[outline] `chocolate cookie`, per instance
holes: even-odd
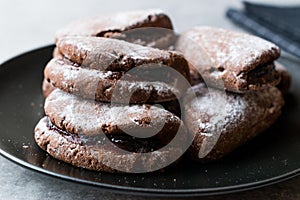
[[[42,89],[44,97],[46,98],[52,91],[56,89],[53,85],[44,78],[42,85]]]
[[[72,93],[99,101],[110,102],[113,93],[117,87],[119,99],[114,100],[121,103],[126,103],[129,101],[125,98],[126,94],[131,96],[130,103],[161,102],[171,101],[181,96],[188,86],[181,81],[182,78],[186,83],[190,80],[188,65],[186,61],[182,55],[172,51],[165,51],[133,44],[126,42],[113,39],[103,38],[79,37],[69,37],[59,41],[57,45],[60,52],[66,59],[53,59],[47,66],[45,70],[45,77],[52,85],[70,93]],[[131,72],[126,71],[131,70]]]
[[[105,142],[104,138],[98,142],[93,144],[87,144],[78,136],[59,129],[50,122],[47,117],[43,117],[35,128],[35,132],[34,136],[37,143],[41,148],[55,158],[71,164],[75,166],[97,171],[114,172],[148,172],[153,171],[159,168],[160,163],[166,163],[171,162],[175,154],[180,154],[180,148],[175,148],[171,147],[163,150],[158,153],[146,154],[131,152],[125,153],[116,145],[110,145],[111,143],[115,144],[121,141],[117,137],[113,138],[105,138],[110,141]],[[135,143],[131,143],[132,148],[136,150],[144,149],[140,146],[146,146],[143,144]]]
[[[58,48],[55,48],[53,51],[53,55],[51,55],[55,58],[59,58],[63,59],[63,55],[59,52]]]
[[[204,82],[204,81],[199,71],[190,63],[189,62],[190,80],[191,78],[190,84],[191,82],[191,86],[197,85],[198,84]]]
[[[183,126],[182,121],[177,116],[163,108],[160,108],[156,106],[148,105],[133,105],[109,104],[83,99],[77,96],[63,92],[63,91],[56,89],[47,97],[44,106],[45,112],[53,124],[62,130],[75,134],[88,137],[104,134],[109,135],[123,135],[127,132],[137,134],[144,137],[153,134],[154,131],[158,133],[155,136],[158,141],[168,141],[175,136],[180,127]]]
[[[181,117],[181,111],[180,102],[177,100],[171,100],[173,101],[169,101],[160,103],[160,105],[166,109],[168,111],[174,114],[179,117]],[[45,79],[43,81],[43,88],[42,86],[43,93],[45,98],[48,98],[47,97],[50,93],[56,89],[56,87],[55,87]]]
[[[249,90],[260,90],[268,87],[277,85],[280,80],[280,75],[275,69],[273,61],[280,56],[280,50],[276,45],[257,37],[245,34],[217,28],[203,27],[195,27],[183,33],[179,38],[176,45],[176,49],[184,54],[187,60],[197,69],[208,84],[215,87],[238,93],[243,93]]]
[[[160,64],[171,67],[179,72],[187,79],[189,79],[189,71],[187,63],[182,54],[172,51],[166,51],[134,44],[114,39],[104,38],[82,37],[68,37],[57,41],[57,47],[60,53],[66,58],[75,63],[79,66],[85,68],[110,71],[128,71],[128,70],[141,65]]]
[[[194,92],[196,92],[198,96],[194,99],[187,98],[185,103],[186,107],[184,115],[184,121],[190,132],[196,134],[193,143],[189,149],[189,153],[194,159],[202,161],[210,161],[218,159],[229,153],[238,147],[242,145],[262,132],[272,125],[281,113],[281,109],[284,104],[284,101],[281,93],[276,87],[272,87],[259,91],[253,91],[242,94],[237,94],[214,89],[208,89],[202,83],[193,87]]]
[[[131,76],[133,74],[128,74],[120,72],[102,71],[77,67],[71,64],[66,60],[56,59],[54,58],[49,62],[44,71],[45,78],[51,85],[67,92],[98,101],[107,102],[111,102],[113,97],[113,102],[126,103],[141,103],[150,102],[155,103],[175,100],[183,94],[186,88],[185,84],[181,84],[175,80],[177,79],[171,80],[177,76],[172,76],[172,73],[168,75],[170,77],[170,81],[164,82],[160,82],[156,80],[150,81],[144,79],[145,77],[135,75],[135,77]],[[141,71],[140,74],[145,76],[145,71]]]
[[[280,63],[276,62],[275,65],[275,70],[279,73],[280,77],[280,81],[276,86],[284,95],[287,94],[291,86],[291,77],[289,73],[286,68],[282,65]],[[191,80],[191,86],[196,85],[204,82],[204,81],[198,70],[190,63],[189,64]]]
[[[115,13],[104,15],[82,20],[77,21],[70,24],[56,33],[56,40],[59,40],[67,36],[77,36],[100,37],[115,38],[138,44],[146,46],[155,47],[164,49],[168,49],[174,42],[176,37],[172,30],[173,28],[170,18],[161,10],[142,10],[138,11],[124,12],[119,13]]]
[[[277,62],[275,64],[276,71],[278,71],[281,77],[281,81],[280,82],[277,86],[277,87],[284,95],[288,93],[291,86],[292,79],[291,76],[285,67],[281,64]]]

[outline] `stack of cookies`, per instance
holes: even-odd
[[[54,57],[46,66],[44,72],[45,77],[43,88],[46,99],[44,107],[46,116],[40,121],[35,130],[35,138],[38,145],[52,156],[76,166],[102,171],[145,172],[160,169],[177,160],[189,146],[186,142],[189,135],[180,118],[173,113],[177,112],[176,99],[182,97],[188,87],[178,83],[178,79],[171,73],[175,72],[179,74],[187,81],[190,77],[188,64],[182,54],[167,50],[161,50],[156,47],[164,43],[166,48],[172,44],[172,40],[167,40],[172,25],[168,17],[159,11],[115,14],[114,16],[96,18],[95,23],[104,22],[93,26],[91,21],[80,22],[75,36],[66,29],[58,33],[54,53]],[[124,30],[150,26],[160,26],[168,31],[167,36],[159,34],[152,37],[142,37],[136,38],[137,43],[142,43],[143,45],[125,41],[126,39],[133,40],[131,33]],[[111,38],[117,36],[123,35],[123,40]],[[97,28],[96,33],[90,30],[90,26]],[[81,28],[87,31],[87,35],[81,32]],[[172,140],[172,146],[165,147]],[[111,20],[108,26],[106,18]],[[158,76],[151,78],[151,73]],[[166,106],[153,105],[158,103]],[[174,70],[172,71],[164,70],[165,68]],[[96,35],[101,36],[105,37],[91,37]],[[67,37],[62,33],[66,33]]]
[[[257,37],[209,27],[196,27],[178,36],[173,33],[171,19],[160,10],[147,10],[112,14],[74,22],[56,33],[56,47],[53,53],[54,57],[47,65],[44,71],[43,91],[46,98],[44,107],[46,116],[35,127],[35,139],[38,145],[53,157],[76,166],[98,171],[115,172],[148,172],[161,169],[176,161],[186,152],[192,158],[199,161],[209,161],[219,159],[265,130],[274,123],[280,114],[284,103],[282,94],[289,89],[290,78],[285,68],[273,62],[281,55],[278,47]]]
[[[185,58],[189,61],[193,83],[192,91],[197,93],[197,97],[193,99],[188,99],[185,104],[184,121],[190,132],[195,133],[194,141],[190,148],[190,154],[195,160],[208,161],[219,159],[265,130],[273,124],[279,116],[284,103],[283,94],[287,93],[290,85],[291,79],[286,69],[279,64],[274,62],[280,55],[280,50],[276,45],[257,37],[222,29],[207,27],[195,27],[181,34],[176,45],[176,49],[184,54]]]

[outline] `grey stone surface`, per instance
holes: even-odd
[[[0,63],[20,53],[42,46],[53,43],[53,35],[56,30],[74,19],[96,15],[100,13],[106,13],[115,11],[141,9],[148,8],[160,8],[168,12],[173,20],[175,27],[178,32],[182,31],[194,25],[206,25],[215,26],[233,29],[238,29],[228,21],[224,16],[224,12],[228,6],[241,6],[238,0],[191,0],[187,1],[169,0],[154,0],[150,1],[134,0],[119,1],[115,0],[103,1],[104,0],[66,1],[55,0],[49,1],[30,0],[24,1],[21,0],[9,1],[0,0]],[[11,162],[0,156],[0,199],[74,199],[91,199],[118,200],[133,199],[137,200],[154,199],[149,197],[141,197],[107,193],[94,187],[73,183],[43,175],[21,167]],[[280,199],[289,200],[300,199],[300,193],[299,188],[300,182],[300,178],[295,178],[289,181],[260,189],[234,194],[215,197],[200,198],[210,200],[215,199],[236,200],[240,199],[251,200],[258,199],[271,200]],[[299,0],[290,0],[291,3],[300,3]]]

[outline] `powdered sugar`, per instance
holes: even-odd
[[[244,115],[247,108],[247,101],[244,100],[242,96],[235,96],[227,94],[225,91],[219,91],[211,88],[208,92],[205,92],[204,88],[200,86],[195,86],[193,90],[197,90],[201,91],[197,98],[194,99],[189,102],[187,102],[185,114],[185,118],[188,120],[196,120],[191,122],[187,121],[185,122],[190,126],[190,130],[199,134],[204,138],[201,145],[201,148],[197,150],[199,158],[203,158],[208,155],[215,146],[220,136],[228,131],[228,127],[233,123],[238,123],[239,120],[245,120]]]
[[[113,105],[81,99],[80,97],[63,92],[59,90],[55,90],[50,94],[46,100],[45,107],[46,114],[51,118],[57,119],[58,126],[60,123],[59,119],[63,119],[63,125],[72,130],[78,131],[80,134],[91,135],[103,133],[102,127],[105,126],[110,127],[110,129],[116,129],[116,127],[122,128],[123,127],[132,127],[132,129],[140,127],[140,124],[134,123],[138,120],[141,120],[145,118],[151,119],[151,122],[148,126],[156,128],[162,124],[171,122],[180,123],[180,119],[164,109],[153,106],[133,105]]]
[[[200,118],[197,122],[200,130],[202,130],[200,134],[204,133],[205,134],[209,134],[213,135],[222,133],[226,128],[227,123],[233,123],[237,120],[243,120],[243,115],[245,114],[245,110],[249,107],[247,100],[242,96],[237,95],[229,94],[224,91],[218,91],[211,89],[208,93],[202,96],[197,97],[196,99],[192,100],[189,106],[193,109],[196,115],[199,113],[204,113],[209,117],[204,118]]]
[[[151,10],[147,10],[133,11],[117,13],[110,14],[98,16],[91,18],[87,19],[79,20],[70,24],[56,33],[56,39],[62,38],[66,36],[95,36],[101,32],[112,31],[123,31],[129,29],[135,28],[137,26],[141,23],[148,20],[148,16],[155,16],[164,15],[162,10],[157,9],[153,9]]]
[[[275,120],[279,116],[283,103],[282,95],[278,89],[274,87],[271,87],[265,90],[253,92],[248,92],[242,95],[238,94],[230,93],[214,89],[210,89],[208,93],[202,92],[199,93],[198,97],[190,101],[186,102],[185,121],[191,132],[196,133],[196,137],[198,138],[197,149],[193,149],[200,154],[198,154],[198,158],[205,158],[215,147],[221,151],[213,153],[226,153],[232,149],[258,134],[270,126]],[[220,141],[218,137],[222,137],[221,144],[216,142]]]
[[[167,95],[169,94],[180,95],[180,91],[175,87],[166,83],[157,81],[151,82],[144,81],[140,81],[138,82],[127,82],[128,87],[127,87],[129,92],[132,93],[138,90],[142,90],[146,92],[148,92],[147,91],[152,93],[154,92],[159,95]]]
[[[91,37],[82,37],[78,36],[76,37],[72,36],[66,37],[58,41],[57,45],[61,53],[66,57],[75,62],[79,61],[83,63],[83,65],[99,65],[98,68],[101,69],[106,69],[112,62],[116,60],[121,63],[125,60],[129,58],[133,60],[140,60],[140,61],[152,59],[154,60],[165,59],[169,59],[170,55],[168,51],[165,51],[157,49],[134,44],[120,40],[107,38]],[[118,60],[119,58],[123,60]]]
[[[126,74],[119,79],[114,78],[114,72],[110,71],[101,71],[97,70],[78,67],[73,66],[66,63],[61,62],[61,60],[55,58],[49,62],[45,70],[46,74],[50,76],[50,80],[62,85],[62,89],[67,88],[67,91],[74,93],[79,93],[84,95],[84,97],[90,98],[94,99],[96,93],[100,88],[101,95],[109,94],[110,95],[112,94],[117,95],[117,99],[122,98],[120,101],[124,101],[123,97],[127,96],[129,98],[137,91],[142,91],[146,94],[151,95],[157,95],[156,99],[163,99],[161,100],[169,99],[175,99],[174,95],[178,97],[182,94],[182,88],[178,88],[175,83],[166,83],[159,81],[135,80],[129,75],[130,80],[127,80]],[[108,84],[108,87],[105,87],[105,84]],[[108,95],[107,98],[111,98]]]
[[[218,28],[206,27],[196,27],[184,33],[183,33],[182,37],[186,37],[191,41],[189,42],[194,42],[202,48],[212,60],[215,67],[222,66],[234,66],[239,67],[243,69],[257,62],[262,54],[262,52],[279,52],[279,48],[275,45],[267,41],[257,37],[242,33],[235,32]]]
[[[97,80],[102,79],[106,79],[113,75],[113,72],[111,71],[100,71],[98,70],[75,67],[65,63],[64,61],[58,58],[54,58],[48,63],[47,67],[48,65],[52,70],[53,71],[61,71],[64,73],[62,74],[64,82],[71,81],[72,81],[84,78],[93,77],[93,79]]]

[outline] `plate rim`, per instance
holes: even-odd
[[[148,195],[158,197],[188,197],[207,196],[228,194],[233,193],[247,191],[257,189],[265,187],[285,181],[289,180],[295,177],[300,175],[300,166],[299,168],[281,175],[266,179],[250,183],[219,187],[209,188],[187,189],[171,189],[149,188],[127,186],[123,186],[117,185],[91,181],[73,177],[65,175],[55,172],[47,170],[25,161],[17,157],[2,149],[0,145],[0,155],[10,161],[18,165],[39,173],[45,175],[57,178],[61,180],[70,181],[70,182],[88,185],[107,191],[123,194],[139,195],[144,196]],[[43,50],[44,49],[51,48],[55,47],[55,44],[49,44],[44,46],[43,46],[26,51],[15,56],[5,61],[0,64],[0,74],[3,69],[3,65],[5,65],[12,61],[28,54]]]
[[[300,175],[300,168],[284,174],[278,176],[263,180],[245,184],[241,184],[233,186],[217,187],[213,188],[187,189],[170,189],[148,188],[142,188],[127,186],[121,186],[110,184],[90,181],[82,179],[76,178],[50,171],[42,168],[18,158],[5,151],[0,147],[0,155],[18,165],[35,172],[57,178],[61,180],[70,181],[70,182],[88,185],[101,189],[121,194],[126,194],[146,196],[165,197],[187,197],[208,196],[229,194],[234,193],[253,190],[265,187],[272,185],[289,180],[295,177]]]

